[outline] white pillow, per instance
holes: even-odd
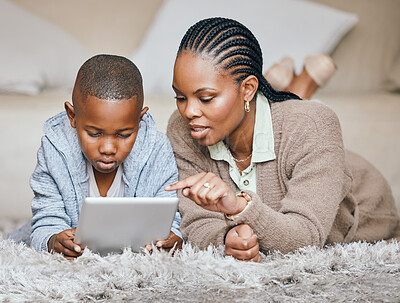
[[[302,0],[233,0],[227,1],[205,0],[199,1],[177,0],[165,0],[141,44],[132,57],[133,62],[138,66],[142,73],[146,93],[173,93],[171,89],[173,66],[177,50],[181,39],[188,28],[201,19],[216,16],[227,17],[235,19],[242,23],[250,29],[256,37],[262,47],[264,62],[264,72],[274,63],[279,61],[285,55],[291,56],[295,62],[297,73],[302,70],[304,60],[306,56],[319,53],[331,53],[342,38],[359,20],[356,15],[338,10],[324,5]]]
[[[0,93],[13,93],[38,94],[42,88],[63,89],[70,89],[73,85],[77,71],[82,63],[89,57],[89,53],[75,40],[65,32],[48,22],[20,8],[11,2],[4,0],[0,0]]]

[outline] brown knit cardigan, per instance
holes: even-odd
[[[216,246],[224,244],[224,237],[231,227],[243,223],[250,225],[258,237],[261,251],[267,253],[276,250],[286,253],[310,245],[322,246],[326,244],[361,240],[374,241],[394,237],[400,221],[389,185],[381,174],[368,162],[355,154],[344,150],[341,130],[337,115],[328,107],[318,102],[290,100],[282,102],[270,102],[274,136],[276,160],[257,164],[257,194],[250,192],[253,202],[239,218],[234,221],[227,221],[222,213],[205,210],[179,192],[180,199],[179,206],[182,216],[181,229],[184,239],[202,249],[212,244]],[[198,144],[191,136],[187,124],[176,110],[169,120],[167,134],[171,141],[177,162],[180,180],[200,172],[213,172],[235,190],[235,185],[229,175],[229,165],[224,161],[216,161],[211,159],[207,148]]]

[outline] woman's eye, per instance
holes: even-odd
[[[200,101],[206,103],[211,101],[215,98],[211,97],[208,97],[210,98],[199,98]]]
[[[181,102],[185,101],[185,97],[175,96],[176,101]]]

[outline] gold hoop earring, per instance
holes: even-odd
[[[250,103],[249,102],[251,101],[246,100],[245,103],[245,108],[244,106],[245,112],[250,112]]]

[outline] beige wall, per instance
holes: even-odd
[[[26,9],[61,27],[71,34],[90,50],[94,53],[103,53],[103,52],[129,56],[138,45],[143,37],[147,28],[152,21],[156,13],[163,0],[59,0],[12,0],[13,2]],[[131,32],[130,36],[126,35]]]
[[[337,73],[327,86],[323,88],[323,92],[360,92],[375,91],[381,88],[399,51],[400,41],[400,0],[311,0],[342,10],[355,13],[359,16],[359,23],[344,38],[338,46],[333,55],[338,67]],[[95,54],[100,53],[112,53],[130,57],[141,41],[164,0],[33,0],[10,0],[22,7],[58,25],[70,33],[84,45]],[[172,23],[175,16],[171,16]]]

